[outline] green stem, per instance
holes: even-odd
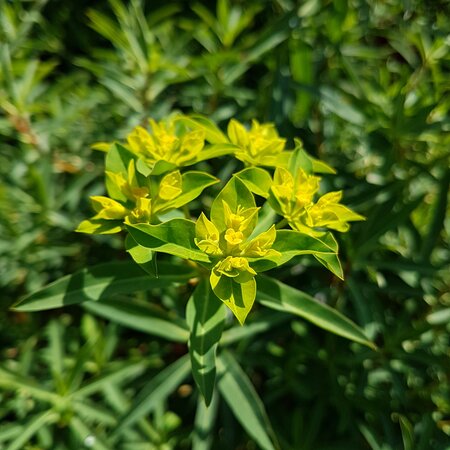
[[[187,204],[185,204],[182,208],[184,215],[186,219],[191,220],[191,216],[189,208]]]
[[[288,224],[288,220],[285,218],[284,218],[277,224],[276,224],[275,228],[278,229],[280,229],[284,227]]]

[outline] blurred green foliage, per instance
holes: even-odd
[[[73,2],[0,0],[0,386],[0,447],[7,449],[78,449],[83,447],[146,449],[190,448],[191,438],[197,448],[256,448],[236,422],[225,402],[195,413],[197,401],[189,379],[171,394],[181,381],[168,375],[172,389],[160,391],[144,418],[114,434],[118,418],[149,381],[160,388],[156,374],[187,351],[183,344],[170,344],[129,328],[133,324],[94,309],[87,315],[74,308],[52,313],[27,314],[7,312],[8,307],[24,295],[65,274],[90,264],[124,258],[119,239],[81,237],[72,231],[88,213],[87,196],[102,194],[102,158],[88,147],[96,141],[122,139],[131,127],[151,117],[158,119],[173,111],[202,113],[223,124],[232,116],[242,120],[274,121],[283,136],[302,136],[307,151],[334,165],[339,175],[328,180],[329,188],[345,190],[345,202],[367,218],[340,241],[347,280],[342,283],[305,258],[272,274],[348,314],[378,343],[378,353],[327,334],[299,320],[257,311],[249,323],[259,334],[252,333],[233,348],[233,357],[244,367],[264,403],[282,449],[448,449],[450,429],[449,281],[449,143],[450,5],[448,1],[310,0],[299,2],[289,0],[194,2]],[[148,304],[150,299],[169,309],[183,309],[164,289],[162,295],[142,294],[126,301]],[[224,179],[235,168],[218,164],[209,169]],[[70,392],[71,405],[58,403]]]

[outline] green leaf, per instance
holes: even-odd
[[[251,192],[239,178],[233,176],[221,191],[212,203],[210,216],[212,221],[221,232],[226,229],[225,220],[225,215],[223,201],[227,202],[232,212],[237,211],[238,206],[245,208],[251,208],[256,206],[254,198]],[[249,226],[249,229],[253,229],[256,224],[257,219],[255,214],[253,226]]]
[[[159,272],[157,278],[152,278],[133,262],[108,263],[84,269],[72,275],[66,276],[29,295],[17,303],[13,309],[17,311],[36,311],[62,307],[66,305],[75,304],[87,301],[98,301],[107,300],[113,295],[124,293],[131,293],[141,290],[147,290],[160,287],[165,287],[169,283],[185,283],[191,278],[196,276],[196,272],[186,266],[179,265],[175,272],[172,264],[162,263],[158,266]]]
[[[268,197],[270,188],[272,184],[272,179],[269,173],[265,170],[261,168],[255,167],[250,167],[243,170],[236,174],[236,175],[246,186],[250,191],[257,195],[267,198]]]
[[[22,429],[22,433],[13,440],[4,450],[22,450],[29,441],[31,437],[35,434],[43,427],[49,424],[58,422],[59,415],[51,410],[45,411],[35,416],[24,425]]]
[[[153,257],[153,251],[136,243],[136,242],[130,234],[127,234],[125,240],[125,248],[126,250],[137,264],[148,273],[155,278],[156,275],[156,263]]]
[[[226,315],[225,308],[223,304],[213,293],[207,280],[202,279],[200,283],[195,289],[188,302],[186,312],[186,319],[190,329],[189,342],[189,351],[193,376],[196,383],[208,406],[211,402],[215,384],[216,366],[215,360],[218,343],[221,337]]]
[[[343,280],[344,276],[341,264],[338,255],[333,253],[334,254],[314,254],[314,257],[323,265],[335,275],[339,278]]]
[[[251,322],[247,322],[245,326],[243,327],[239,325],[232,327],[223,332],[220,342],[221,347],[230,345],[245,339],[252,339],[259,334],[264,333],[277,326],[291,319],[291,315],[281,312],[275,312],[271,310],[262,309],[252,313]]]
[[[119,362],[120,366],[113,365],[107,372],[102,372],[102,375],[95,378],[84,384],[71,395],[75,398],[79,398],[80,400],[84,397],[88,397],[97,392],[101,391],[113,383],[118,384],[128,381],[141,375],[149,364],[146,360],[142,360],[134,363],[129,361],[123,362]]]
[[[258,289],[257,300],[263,305],[276,310],[288,312],[297,315],[326,330],[343,337],[365,345],[373,349],[376,349],[375,345],[368,339],[363,330],[350,320],[332,308],[325,304],[319,302],[309,295],[282,283],[265,276],[258,276]]]
[[[111,450],[111,447],[104,442],[97,436],[94,430],[90,429],[88,425],[78,416],[72,416],[72,417],[69,423],[69,426],[77,437],[79,441],[79,446],[84,445],[86,438],[90,437],[90,436],[94,437],[93,443],[89,446],[94,450]]]
[[[196,411],[194,429],[192,439],[192,450],[210,450],[214,437],[213,430],[217,415],[218,407],[219,403],[217,394],[213,396],[211,404],[207,407],[203,399],[199,396],[197,404],[197,409]]]
[[[233,278],[223,275],[218,276],[213,270],[210,275],[211,286],[215,295],[224,302],[227,307],[231,310],[242,326],[253,305],[256,295],[256,283],[254,277],[253,277],[246,281],[241,283],[236,282]]]
[[[181,116],[175,120],[179,121],[195,130],[202,130],[205,134],[205,138],[209,143],[214,144],[229,144],[229,141],[226,136],[217,126],[214,122],[203,116],[199,115],[192,115],[188,116]]]
[[[349,122],[355,125],[362,126],[365,120],[364,116],[355,105],[350,102],[350,97],[348,97],[338,90],[325,86],[320,89],[321,100],[322,104],[329,110],[345,121]]]
[[[298,140],[296,140],[296,147],[292,153],[291,153],[289,161],[288,170],[293,174],[294,178],[299,170],[302,169],[309,174],[313,172],[313,166],[311,158],[302,147],[303,144]]]
[[[421,248],[420,257],[423,262],[429,261],[432,253],[440,234],[440,232],[444,224],[448,209],[447,205],[448,199],[448,194],[450,186],[450,169],[447,169],[443,174],[439,182],[439,190],[433,210],[432,220],[431,220],[428,231],[423,241]]]
[[[119,232],[122,230],[123,220],[89,219],[82,221],[78,226],[75,231],[88,234],[114,234]]]
[[[16,372],[11,371],[4,368],[0,367],[0,387],[9,390],[19,390],[33,398],[41,401],[50,403],[53,405],[57,405],[61,403],[61,397],[54,392],[40,386],[36,382],[25,377]]]
[[[176,342],[186,342],[189,336],[187,324],[181,319],[173,315],[169,314],[163,310],[151,304],[136,301],[115,299],[117,300],[104,300],[100,302],[86,302],[82,305],[90,312],[130,328]],[[174,266],[174,273],[178,268]]]
[[[275,450],[278,446],[275,442],[273,431],[262,402],[251,383],[249,379],[231,353],[227,351],[222,351],[217,358],[218,380],[218,387],[222,396],[225,400],[238,421],[247,432],[263,450]]]
[[[392,211],[392,207],[397,201],[395,197],[377,205],[371,209],[371,213],[368,217],[367,222],[353,247],[358,259],[371,252],[374,247],[376,247],[378,240],[384,233],[401,225],[423,201],[423,194],[403,205],[398,211]],[[390,212],[386,216],[386,211]]]
[[[105,170],[110,172],[117,173],[121,173],[125,176],[127,176],[129,164],[131,160],[136,160],[136,156],[126,148],[118,143],[112,143],[105,159]]]
[[[339,276],[339,271],[332,259],[334,254],[336,256],[338,248],[337,244],[331,233],[327,233],[318,238],[293,230],[277,230],[276,239],[271,248],[281,253],[281,256],[275,256],[261,259],[251,262],[251,267],[258,272],[264,271],[283,264],[298,255],[302,255],[311,254],[317,257],[321,257],[324,265]],[[330,261],[326,260],[330,255]]]
[[[157,225],[143,224],[127,224],[127,228],[133,238],[138,244],[155,251],[171,254],[180,258],[203,262],[210,262],[208,256],[196,247],[194,240],[195,236],[195,222],[185,219],[176,218]]]
[[[320,160],[310,157],[312,161],[313,171],[315,173],[335,174],[337,173],[335,169],[324,162]]]
[[[198,154],[196,158],[196,162],[203,161],[235,153],[235,151],[239,149],[236,145],[228,143],[220,143],[207,146]]]
[[[120,420],[114,434],[118,434],[123,430],[144,417],[160,405],[179,385],[188,375],[191,368],[188,354],[183,356],[160,372],[148,382],[135,398],[127,411]]]
[[[403,442],[403,450],[412,450],[415,448],[414,429],[411,423],[406,416],[398,414],[397,418],[400,425],[402,438]]]
[[[182,189],[182,193],[172,200],[168,201],[167,200],[157,199],[154,203],[154,213],[161,213],[170,209],[176,209],[190,202],[201,194],[204,189],[221,181],[215,177],[204,172],[196,171],[190,171],[183,174],[181,183]]]
[[[155,176],[164,174],[166,173],[177,169],[177,165],[173,163],[163,160],[158,160],[154,165],[151,171],[151,175],[155,175]]]

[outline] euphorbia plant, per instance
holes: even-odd
[[[97,148],[106,152],[105,171],[107,196],[91,196],[95,216],[80,223],[77,232],[104,234],[124,232],[126,250],[147,273],[137,276],[135,271],[114,273],[101,289],[82,289],[73,282],[74,278],[64,279],[23,300],[15,309],[36,310],[89,300],[103,301],[105,292],[125,292],[137,289],[161,286],[161,282],[190,283],[194,288],[188,301],[185,317],[177,318],[173,325],[185,328],[193,377],[207,405],[212,401],[215,384],[217,352],[223,332],[233,324],[227,308],[243,327],[256,299],[267,307],[301,316],[328,330],[357,342],[372,346],[362,331],[353,323],[329,307],[316,301],[306,294],[262,274],[289,261],[299,255],[312,255],[337,277],[343,278],[336,241],[329,230],[344,232],[349,229],[348,222],[364,219],[340,203],[342,192],[320,194],[320,173],[334,173],[333,169],[308,155],[296,139],[294,150],[286,150],[286,139],[280,138],[273,124],[259,124],[255,120],[249,130],[233,118],[224,134],[211,120],[198,116],[176,116],[160,123],[151,120],[149,130],[139,126],[130,133],[126,143],[98,144]],[[219,156],[239,159],[245,166],[228,180],[221,180],[203,170],[188,170],[184,168]],[[238,415],[238,419],[263,448],[274,448],[264,430],[253,430]],[[218,368],[223,372],[228,364],[234,367],[233,376],[244,378],[229,352],[218,353]],[[226,183],[207,209],[202,198],[203,192],[221,181]],[[231,394],[219,382],[219,389],[233,410]],[[121,424],[128,424],[136,418],[132,414]],[[155,329],[154,333],[161,336],[168,332]],[[172,255],[166,258],[156,258],[157,254]]]

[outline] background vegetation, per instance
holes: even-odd
[[[266,332],[242,340],[233,350],[261,396],[281,448],[294,450],[357,449],[449,449],[450,424],[449,293],[449,221],[448,214],[450,122],[448,112],[450,101],[449,1],[290,0],[194,2],[46,1],[0,1],[0,449],[78,449],[82,446],[103,449],[118,448],[110,431],[142,386],[187,351],[184,345],[165,342],[148,334],[146,326],[123,322],[86,306],[33,314],[8,312],[8,308],[24,295],[65,274],[99,262],[127,259],[120,237],[86,236],[72,232],[81,220],[89,216],[88,196],[103,194],[103,155],[89,148],[93,142],[121,139],[137,124],[178,111],[206,114],[224,126],[229,119],[273,121],[285,138],[302,137],[306,150],[334,166],[339,175],[326,180],[330,188],[345,189],[345,203],[368,218],[339,240],[347,279],[342,283],[307,259],[277,271],[276,276],[328,303],[355,320],[380,347],[378,353],[329,334],[298,319],[254,312],[248,317]],[[226,404],[218,405],[218,419],[203,430],[211,439],[202,439],[192,379],[181,385],[174,379],[173,392],[163,392],[148,414],[122,436],[121,449],[190,448],[192,440],[215,449],[256,449],[256,445],[238,425]],[[169,296],[141,293],[138,300],[175,308]],[[225,179],[236,167],[219,163],[209,169]],[[66,392],[77,392],[71,405],[62,404]]]

